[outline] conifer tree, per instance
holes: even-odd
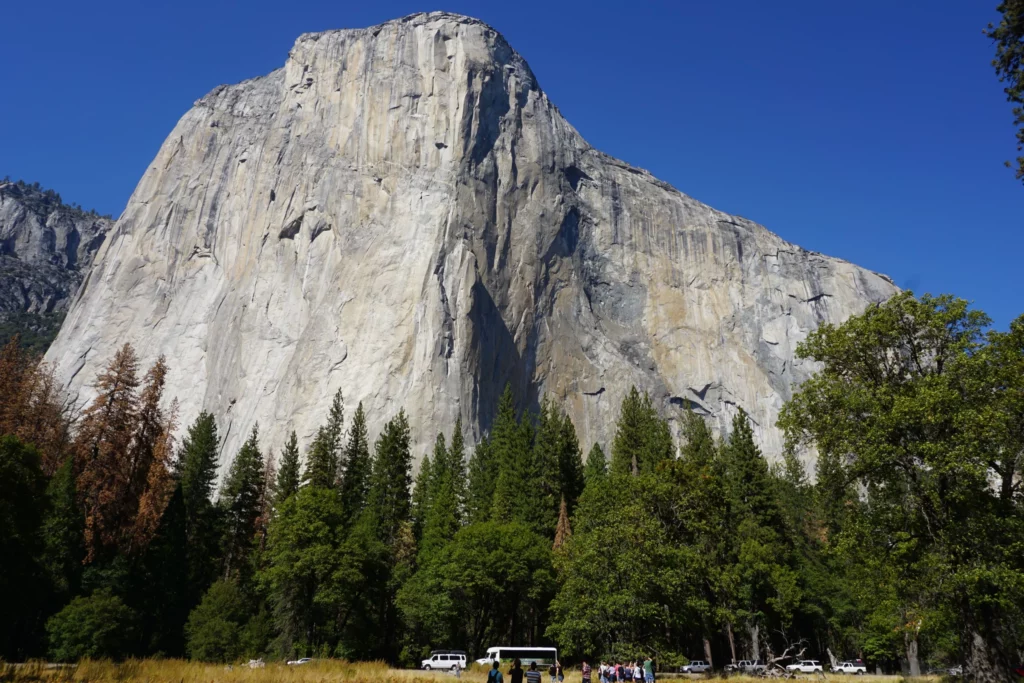
[[[588,454],[584,471],[584,481],[587,486],[601,482],[607,476],[608,470],[606,457],[600,445],[595,442]]]
[[[84,518],[78,505],[73,460],[68,457],[51,479],[47,487],[47,509],[43,522],[42,534],[44,543],[43,565],[59,603],[66,603],[78,590],[85,553],[83,534],[84,530]]]
[[[672,457],[673,447],[671,434],[667,422],[659,417],[648,394],[641,395],[634,386],[623,400],[618,421],[612,449],[610,473],[618,475],[653,472],[657,464]]]
[[[403,409],[399,414],[385,425],[375,444],[369,496],[369,504],[380,540],[390,545],[397,540],[401,526],[410,520],[411,461],[409,425]]]
[[[216,483],[218,458],[220,443],[215,418],[211,413],[203,411],[188,429],[179,454],[179,482],[184,512],[187,553],[188,598],[190,607],[194,607],[216,577],[218,549],[220,535],[218,510],[213,501]]]
[[[468,467],[468,486],[466,498],[466,510],[468,523],[477,523],[489,520],[492,512],[496,477],[497,473],[497,464],[493,456],[490,439],[485,436],[476,446],[470,459]]]
[[[425,455],[422,461],[414,483],[411,500],[411,513],[413,525],[414,537],[420,540],[425,519],[431,504],[431,490],[434,486],[435,468],[434,459],[440,457],[441,461],[439,467],[444,467],[445,449],[443,433],[439,433],[435,442],[434,458],[430,454]]]
[[[275,507],[279,507],[289,497],[298,492],[300,481],[300,473],[299,452],[296,432],[292,430],[282,452],[281,461],[277,474],[276,487]]]
[[[568,507],[564,496],[561,500],[558,520],[555,535],[553,548],[557,551],[566,544],[572,535],[569,518]]]
[[[524,502],[522,516],[510,518],[530,523],[538,533],[552,538],[556,529],[562,492],[562,477],[561,464],[563,445],[562,421],[558,412],[545,396],[540,407],[532,450],[532,462],[518,468],[507,468],[515,477],[507,482],[499,482],[512,489],[511,499]]]
[[[368,497],[372,463],[370,457],[365,413],[361,402],[359,403],[349,430],[347,443],[344,452],[344,474],[341,487],[343,511],[343,518],[348,524],[363,510]]]
[[[500,399],[496,418],[490,434],[490,455],[493,459],[496,474],[491,512],[491,518],[500,521],[521,521],[528,524],[537,524],[535,517],[536,505],[526,496],[522,495],[522,491],[533,491],[540,479],[538,468],[532,449],[532,433],[528,424],[517,419],[511,387],[507,385]]]
[[[261,511],[262,490],[264,481],[263,458],[259,448],[259,436],[258,425],[254,425],[249,437],[235,457],[221,491],[220,504],[225,520],[225,530],[222,539],[223,577],[227,578],[241,574],[252,550],[257,530],[257,524]]]
[[[564,500],[569,516],[574,512],[576,505],[585,485],[584,466],[581,449],[574,425],[566,412],[561,412],[559,434],[558,463],[560,482],[560,493]]]
[[[341,471],[341,442],[344,418],[342,393],[340,388],[333,398],[326,425],[320,427],[309,452],[303,479],[305,483],[323,488],[335,488],[339,483]]]
[[[467,490],[467,475],[465,455],[465,444],[461,416],[459,416],[456,421],[451,441],[447,453],[447,467],[452,485],[454,498],[456,502],[457,514],[460,521],[464,518]]]

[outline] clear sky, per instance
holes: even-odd
[[[996,16],[996,0],[864,0],[842,3],[800,0],[679,0],[660,2],[563,1],[377,0],[371,2],[175,0],[6,2],[0,23],[0,173],[53,187],[68,201],[117,215],[163,140],[192,102],[216,86],[264,74],[281,65],[300,32],[370,25],[418,11],[441,9],[480,17],[499,30],[528,61],[549,97],[592,145],[655,174],[686,193],[717,208],[756,220],[792,242],[889,274],[898,285],[920,292],[950,292],[975,302],[1002,328],[1024,311],[1024,188],[1001,163],[1015,155],[1011,111],[990,65],[994,50],[982,31]]]

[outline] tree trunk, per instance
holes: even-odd
[[[711,646],[710,640],[705,636],[703,639],[704,651],[706,661],[713,669],[713,664]]]
[[[751,659],[756,661],[760,660],[759,625],[749,621],[747,627],[750,640],[750,645]]]
[[[909,677],[919,677],[921,674],[920,665],[918,657],[918,642],[916,634],[912,635],[909,633],[905,634],[906,656],[908,661],[909,673]]]
[[[731,623],[726,623],[726,632],[730,648],[731,663],[735,664],[736,660],[736,655],[735,640],[733,631]]]
[[[967,665],[967,673],[971,680],[980,683],[1007,683],[1012,680],[1008,667],[999,655],[998,648],[990,645],[976,628],[972,628],[969,636],[970,640]]]
[[[832,670],[835,671],[838,663],[836,658],[829,648],[825,648],[829,658]]]

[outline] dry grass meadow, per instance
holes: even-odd
[[[0,664],[0,682],[81,683],[118,683],[123,682],[176,683],[454,683],[456,679],[448,673],[392,669],[382,663],[352,663],[331,660],[290,667],[282,663],[267,663],[264,668],[251,669],[244,664],[231,666],[206,664],[178,660],[146,659],[116,663],[105,661],[87,661],[74,665],[57,667],[43,663]],[[462,675],[461,680],[470,683],[486,683],[485,669],[475,667]],[[894,683],[903,679],[897,676],[860,676],[855,679],[859,683]],[[681,683],[686,680],[723,681],[727,679],[695,677],[662,677],[663,680]],[[815,677],[807,676],[803,680],[836,682],[849,679],[843,676]],[[752,683],[763,680],[749,677],[730,677],[727,683]],[[566,679],[568,683],[578,683],[578,675],[570,672]],[[921,683],[936,683],[938,679],[926,677],[914,680]]]

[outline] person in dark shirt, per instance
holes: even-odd
[[[509,671],[510,683],[523,683],[524,672],[522,668],[520,658],[515,658],[513,664]]]
[[[537,669],[537,665],[535,661],[530,662],[529,670],[525,673],[527,683],[541,683],[541,672]]]

